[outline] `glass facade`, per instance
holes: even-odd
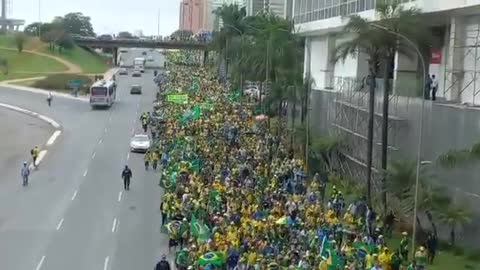
[[[376,0],[295,0],[294,9],[294,19],[295,23],[303,23],[326,19],[339,16],[348,16],[360,12],[374,9],[376,4]],[[391,0],[402,3],[412,2],[415,0]]]

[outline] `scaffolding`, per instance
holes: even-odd
[[[448,53],[445,63],[445,71],[443,96],[452,101],[459,103],[472,105],[476,106],[480,105],[479,97],[480,93],[480,16],[472,23],[464,24],[462,19],[457,18],[453,18],[450,25]]]
[[[365,79],[350,78],[342,77],[335,77],[333,80],[333,87],[335,91],[333,114],[331,121],[333,135],[340,138],[345,141],[346,147],[341,151],[344,158],[339,166],[343,169],[343,173],[363,179],[366,179],[366,167],[368,139],[367,140],[369,111],[368,112],[369,98],[369,90]],[[374,146],[372,164],[375,179],[380,173],[381,152],[382,108],[383,104],[383,90],[377,87],[375,95],[374,132]],[[401,97],[397,95],[389,95],[390,106],[389,113],[388,139],[389,143],[388,148],[389,152],[397,151],[398,142],[397,137],[399,129],[405,123],[406,119],[399,117],[399,108],[398,104]],[[377,80],[377,85],[381,85],[382,80]]]

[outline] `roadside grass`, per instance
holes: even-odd
[[[44,47],[46,47],[45,43],[41,42],[37,37],[27,37],[24,45],[24,49],[27,50],[40,50]],[[14,41],[14,36],[10,34],[0,34],[0,47],[12,48],[16,48],[15,39]]]
[[[76,46],[73,49],[60,52],[57,50],[53,51],[49,49],[47,44],[41,41],[36,37],[27,37],[24,45],[24,49],[46,53],[63,59],[77,65],[82,69],[83,73],[87,74],[104,73],[109,69],[109,65],[106,63],[106,59],[100,55],[94,52],[91,52],[83,48]],[[16,48],[14,37],[13,35],[6,34],[0,34],[0,47],[12,48]],[[53,72],[56,70],[47,70]],[[0,51],[0,56],[2,55]]]
[[[89,76],[81,74],[52,74],[47,76],[43,79],[32,81],[26,81],[18,84],[43,89],[47,89],[55,91],[66,92],[71,92],[71,88],[68,84],[69,81],[75,80],[79,80],[83,82],[83,84],[80,88],[80,93],[78,94],[83,94],[89,92],[89,86],[93,83],[93,79]]]
[[[63,51],[60,53],[57,51],[52,51],[45,47],[42,52],[50,54],[61,58],[65,60],[73,63],[79,66],[85,74],[92,74],[97,73],[102,74],[108,70],[109,66],[103,57],[93,52],[88,51],[80,47],[76,46],[72,49],[67,51]]]
[[[19,53],[17,51],[5,50],[0,49],[0,56],[8,61],[8,74],[4,74],[5,70],[1,69],[0,80],[24,78],[33,77],[38,76],[38,74],[51,72],[62,72],[67,70],[67,67],[61,63],[53,59],[25,52]]]
[[[34,77],[44,76],[44,74],[32,73],[10,73],[6,75],[2,73],[0,73],[0,82],[3,81],[17,79],[29,78]],[[15,84],[19,84],[21,83],[17,83]]]

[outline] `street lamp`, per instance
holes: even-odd
[[[427,74],[424,57],[417,45],[407,37],[402,34],[391,30],[386,27],[376,24],[372,23],[371,25],[379,29],[381,29],[387,32],[403,39],[415,50],[418,55],[422,65],[423,75],[423,81],[421,86],[423,95],[421,109],[421,114],[419,124],[419,134],[417,144],[417,153],[416,168],[415,183],[414,212],[413,221],[412,244],[412,255],[415,251],[416,226],[418,199],[418,192],[419,184],[420,168],[422,164],[421,157],[421,152],[423,136],[423,123],[424,119],[425,97],[425,93],[424,89],[426,82],[426,78]]]

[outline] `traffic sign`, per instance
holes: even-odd
[[[83,85],[83,81],[78,79],[74,80],[67,81],[69,82],[67,84],[72,88],[77,88]]]

